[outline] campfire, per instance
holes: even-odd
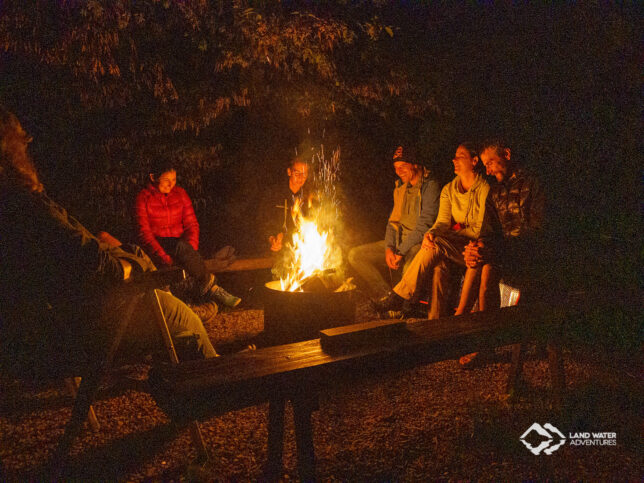
[[[336,238],[340,225],[339,206],[335,186],[339,170],[340,150],[335,150],[329,160],[325,159],[323,145],[319,154],[313,158],[314,174],[314,182],[317,188],[314,197],[306,201],[308,204],[306,212],[300,204],[293,206],[292,215],[296,229],[291,242],[286,244],[286,254],[282,262],[281,272],[286,274],[280,278],[280,287],[282,291],[292,292],[299,291],[345,291],[354,288],[350,279],[343,280],[342,253]]]
[[[339,150],[334,151],[330,160],[325,160],[323,148],[320,155],[314,158],[313,163],[316,192],[306,210],[299,206],[294,207],[292,214],[296,228],[292,242],[285,245],[284,256],[276,269],[280,279],[266,284],[264,307],[264,334],[268,343],[285,343],[316,338],[320,330],[350,324],[355,321],[355,303],[353,297],[354,286],[351,279],[345,280],[342,265],[342,254],[337,235],[341,230],[339,205],[336,190],[336,184],[339,165]]]

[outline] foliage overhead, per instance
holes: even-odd
[[[252,106],[257,109],[274,104],[276,100],[306,118],[314,113],[330,116],[363,106],[382,113],[381,103],[394,99],[402,102],[409,114],[417,116],[437,108],[398,66],[379,54],[378,45],[390,41],[395,36],[391,26],[383,25],[377,16],[355,15],[333,16],[330,9],[318,12],[300,10],[298,2],[269,2],[181,0],[115,0],[63,1],[32,0],[4,3],[0,23],[0,46],[7,52],[33,63],[51,68],[48,75],[66,80],[66,84],[57,83],[61,98],[67,101],[67,109],[74,110],[77,102],[84,110],[117,112],[120,119],[130,117],[140,134],[156,134],[161,130],[198,132],[223,114],[235,108]],[[374,44],[370,51],[355,52],[365,41]],[[120,124],[127,133],[133,123]]]

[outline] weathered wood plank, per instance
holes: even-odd
[[[214,273],[229,272],[244,271],[269,269],[273,266],[273,259],[269,257],[265,257],[263,258],[253,258],[237,259],[230,263],[224,260],[214,259],[210,259],[204,260],[207,270]]]
[[[378,320],[369,322],[322,330],[320,332],[320,341],[322,349],[328,352],[336,352],[353,349],[359,345],[376,343],[380,341],[386,342],[392,338],[397,338],[402,331],[406,330],[407,323],[402,320],[393,321],[389,320]]]

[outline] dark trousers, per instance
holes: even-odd
[[[180,238],[166,237],[157,239],[160,244],[167,253],[173,258],[176,265],[185,269],[189,276],[194,278],[197,283],[198,287],[205,287],[210,281],[210,274],[207,270],[203,259],[199,252],[192,247],[189,243]]]

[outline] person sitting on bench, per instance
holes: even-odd
[[[420,293],[424,280],[433,274],[431,305],[428,318],[435,319],[448,314],[445,309],[447,291],[444,283],[448,278],[448,261],[455,262],[465,268],[465,262],[462,253],[469,241],[478,239],[482,228],[489,185],[479,171],[479,160],[477,151],[472,144],[467,142],[459,144],[453,159],[454,170],[456,177],[442,189],[438,214],[435,223],[424,235],[421,248],[413,259],[403,277],[390,294],[372,304],[375,310],[382,316],[387,316],[390,311],[402,311],[405,318],[414,315],[413,305]]]
[[[348,255],[348,260],[353,269],[358,273],[373,297],[382,297],[389,293],[392,285],[386,281],[381,272],[382,268],[388,269],[398,281],[403,273],[404,274],[420,248],[425,233],[435,222],[439,207],[440,186],[432,174],[417,158],[412,148],[408,146],[398,146],[393,155],[393,167],[398,177],[393,194],[393,208],[388,220],[384,240],[361,245],[351,248]]]
[[[41,369],[50,374],[64,367],[80,367],[97,361],[106,353],[115,331],[132,301],[137,301],[132,318],[123,339],[139,338],[135,347],[148,349],[149,341],[156,340],[146,328],[153,330],[152,311],[140,296],[140,285],[122,282],[139,273],[157,270],[144,252],[130,253],[102,242],[64,209],[47,195],[26,148],[31,139],[13,114],[0,107],[0,258],[0,280],[0,355],[3,368],[21,373],[26,368],[35,374]],[[184,303],[169,293],[158,290],[159,301],[178,352],[185,358],[208,358],[217,356],[201,321]],[[43,364],[38,369],[32,366],[39,361]],[[161,348],[149,347],[149,354]]]
[[[536,178],[519,167],[512,156],[511,150],[503,140],[492,139],[484,142],[480,149],[480,158],[486,169],[488,175],[494,176],[497,182],[490,188],[485,221],[486,228],[481,238],[471,242],[465,247],[464,256],[467,267],[460,300],[455,316],[465,313],[473,303],[475,282],[480,279],[478,295],[479,311],[499,307],[499,282],[503,274],[504,281],[521,288],[524,293],[528,287],[527,281],[534,275],[530,263],[539,251],[536,247],[543,222],[545,201],[545,196]],[[470,364],[476,356],[476,352],[462,357],[459,362],[464,366]]]
[[[214,274],[208,272],[199,250],[199,226],[190,197],[183,188],[176,185],[177,175],[174,163],[166,159],[161,159],[155,163],[149,176],[151,182],[136,198],[135,209],[139,240],[143,248],[152,258],[157,265],[169,267],[175,265],[185,269],[194,282],[193,297],[195,302],[210,300],[231,308],[235,307],[241,302],[240,298],[230,294],[217,284]]]

